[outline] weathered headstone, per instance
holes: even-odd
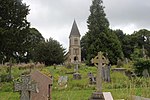
[[[77,74],[78,70],[78,61],[75,61],[74,73],[75,71]]]
[[[59,86],[63,86],[67,85],[68,80],[68,76],[60,76],[58,80],[58,84]]]
[[[31,76],[32,80],[36,82],[38,86],[38,91],[39,89],[38,93],[35,93],[31,92],[31,100],[51,100],[51,93],[53,80],[52,76],[47,76],[39,71],[35,71],[31,73]]]
[[[135,72],[128,70],[126,72],[125,70],[125,75],[129,77],[129,79],[134,78],[132,77],[136,77],[136,76]]]
[[[92,62],[93,64],[94,62],[95,67],[96,65],[98,69],[97,69],[96,84],[96,92],[93,92],[92,96],[91,96],[90,100],[105,100],[104,97],[104,96],[102,92],[102,67],[109,63],[108,59],[107,59],[104,57],[102,52],[98,52],[98,54],[95,58],[91,60]]]
[[[73,79],[77,79],[75,80],[81,79],[81,74],[77,72],[73,74]]]
[[[110,92],[103,92],[103,93],[105,100],[113,100],[113,98]]]
[[[124,68],[112,68],[114,69],[110,69],[114,72],[119,72],[125,74],[125,71],[128,69]]]
[[[21,95],[20,100],[30,100],[30,93],[35,92],[37,93],[38,91],[37,84],[36,83],[32,83],[31,80],[31,76],[29,75],[22,75],[21,78],[21,82],[15,82],[14,85],[14,91],[21,91]]]
[[[111,65],[109,65],[111,64],[107,65],[103,67],[104,69],[104,81],[106,82],[110,82],[111,81],[110,76],[110,71]]]
[[[12,74],[12,70],[13,62],[11,58],[9,61],[10,62],[5,63],[6,67],[7,65],[7,70],[8,74],[7,77],[7,81],[12,81],[13,77]]]
[[[55,70],[56,68],[56,64],[53,64],[54,68]]]
[[[143,77],[147,78],[150,77],[149,73],[147,69],[144,69],[142,73]]]
[[[73,79],[81,79],[81,75],[78,71],[78,61],[76,59],[75,64],[74,72],[75,72],[73,75]]]
[[[129,62],[128,58],[125,58],[125,64],[128,64]]]
[[[89,73],[88,74],[89,80],[90,80],[89,84],[96,84],[96,77],[94,77],[94,76],[91,72]]]

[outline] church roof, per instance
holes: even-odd
[[[69,38],[71,36],[79,36],[80,38],[80,33],[77,26],[76,21],[74,20],[70,34]]]

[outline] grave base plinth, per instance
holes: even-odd
[[[73,79],[81,79],[81,74],[79,73],[74,73],[73,75]]]
[[[102,92],[93,92],[91,98],[88,99],[90,100],[105,100]]]

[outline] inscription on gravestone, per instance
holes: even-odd
[[[32,83],[31,80],[31,79],[30,75],[22,75],[21,78],[21,82],[15,82],[14,85],[14,91],[21,91],[21,95],[20,100],[30,100],[30,92],[38,92],[37,85],[36,83]]]

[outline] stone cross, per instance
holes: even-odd
[[[98,52],[98,55],[93,59],[92,57],[92,61],[91,59],[92,63],[94,63],[94,65],[98,67],[98,69],[96,79],[96,86],[97,92],[102,92],[102,67],[109,63],[108,59],[107,59],[104,57],[102,52]]]
[[[36,83],[32,83],[31,80],[31,79],[30,75],[22,75],[21,78],[21,82],[16,82],[14,83],[14,87],[15,91],[21,91],[21,95],[20,100],[30,100],[30,92],[38,92],[37,85]]]

